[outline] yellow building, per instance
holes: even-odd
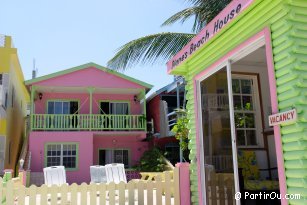
[[[0,175],[3,175],[3,169],[15,169],[19,157],[20,151],[26,135],[25,132],[25,118],[27,115],[27,107],[29,100],[29,96],[24,84],[24,78],[17,54],[17,49],[13,45],[11,36],[0,35]]]

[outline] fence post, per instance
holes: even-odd
[[[22,184],[22,185],[26,186],[27,178],[27,174],[25,170],[21,169],[19,169],[18,177],[19,177]]]
[[[31,171],[30,170],[26,170],[26,174],[25,172],[26,176],[26,182],[25,186],[28,187],[30,186],[30,178],[31,174],[30,173]]]
[[[6,182],[12,179],[13,177],[13,170],[11,169],[5,169],[4,171],[3,182]]]
[[[176,166],[177,167],[179,168],[179,183],[180,201],[180,205],[189,205],[191,204],[190,189],[190,180],[189,167],[189,163],[177,163]]]

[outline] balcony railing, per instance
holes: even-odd
[[[82,130],[87,131],[91,130],[96,131],[104,131],[137,130],[146,130],[146,123],[144,115],[117,115],[87,114],[32,114],[31,117],[31,130],[42,130],[46,131],[59,130]]]

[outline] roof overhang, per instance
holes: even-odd
[[[63,75],[71,73],[77,71],[91,67],[94,67],[108,73],[122,78],[137,84],[143,86],[146,90],[147,93],[153,86],[154,85],[149,84],[131,77],[115,71],[110,69],[91,62],[91,63],[84,64],[79,66],[68,69],[61,71],[57,72],[47,75],[39,77],[29,80],[25,81],[25,85],[27,86],[31,86],[33,84],[46,80],[57,77]]]
[[[86,87],[69,87],[43,86],[36,86],[35,88],[36,92],[49,93],[89,93],[88,88]],[[130,95],[128,94],[134,95],[132,94],[136,95],[143,91],[141,90],[143,89],[129,88],[94,88],[93,93],[100,94],[125,94]]]

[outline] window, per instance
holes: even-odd
[[[66,168],[77,168],[77,164],[78,146],[77,144],[68,144],[64,143],[66,144],[48,144],[46,148],[46,166],[48,167],[53,166],[57,166],[62,165]]]
[[[125,167],[129,167],[129,153],[127,149],[113,149],[115,150],[109,149],[100,149],[99,152],[99,164],[102,165],[114,163],[121,163],[125,165]]]
[[[48,101],[47,113],[50,114],[77,114],[78,112],[78,102],[76,101],[72,101],[58,100],[56,101]]]
[[[257,138],[257,130],[259,130],[260,112],[257,87],[257,78],[250,76],[233,76],[232,79],[233,98],[234,106],[234,111],[236,132],[237,138],[238,146],[255,146],[259,145]]]
[[[118,114],[127,115],[129,112],[129,103],[125,102],[101,102],[100,105],[100,110],[101,114]]]
[[[0,74],[0,85],[4,84],[3,83],[3,76],[4,75]]]

